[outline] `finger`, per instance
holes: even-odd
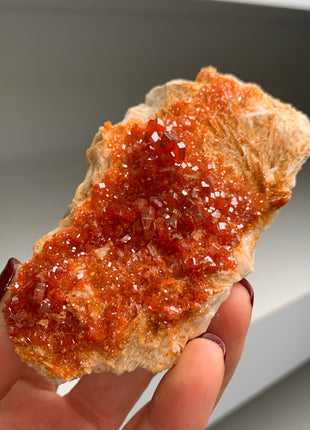
[[[154,375],[143,369],[136,369],[135,371],[118,375],[110,373],[93,374],[82,377],[78,384],[65,396],[65,400],[76,410],[86,418],[98,425],[104,423],[104,428],[111,430],[119,428],[129,412],[143,392]]]
[[[14,383],[18,380],[25,366],[21,362],[16,354],[15,354],[13,345],[10,340],[7,333],[6,326],[2,311],[5,299],[3,299],[0,308],[0,349],[1,353],[0,358],[0,399],[2,399],[10,389]],[[18,262],[16,259],[11,258],[2,272],[0,276],[0,298],[2,299],[7,289],[14,279]]]
[[[17,267],[20,263],[17,259],[13,258],[10,258],[7,263],[0,275],[0,299],[1,301],[3,297],[7,290],[9,286],[14,280],[14,279],[16,272]]]
[[[238,283],[234,285],[228,298],[221,306],[212,321],[208,329],[208,332],[214,333],[222,339],[226,346],[225,375],[220,393],[220,397],[232,377],[240,360],[243,351],[244,345],[250,322],[252,313],[253,291],[250,285],[247,281],[243,280],[244,285]]]
[[[223,380],[224,372],[224,358],[222,349],[217,343],[211,340],[201,338],[197,338],[189,342],[177,363],[164,377],[160,383],[150,403],[145,406],[141,412],[128,423],[125,429],[130,430],[136,429],[143,430],[155,429],[168,430],[201,430],[206,426],[212,411]]]

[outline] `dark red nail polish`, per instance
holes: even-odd
[[[253,288],[249,282],[244,278],[239,281],[240,285],[241,284],[247,289],[248,293],[249,293],[251,306],[253,307],[254,301],[254,292]]]
[[[224,342],[221,338],[216,335],[212,333],[205,333],[198,337],[205,339],[210,340],[218,344],[221,348],[223,352],[223,357],[225,362],[226,356],[226,347]]]
[[[7,263],[0,276],[0,300],[2,299],[7,289],[11,283],[14,277],[16,270],[16,266],[21,263],[16,259],[14,258],[10,258]]]

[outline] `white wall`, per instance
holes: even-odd
[[[227,1],[241,3],[246,3],[250,4],[263,5],[274,6],[291,8],[300,9],[310,10],[310,0],[216,0],[219,1]]]

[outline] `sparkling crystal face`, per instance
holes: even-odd
[[[212,127],[215,113],[223,117],[230,115],[227,103],[246,103],[247,94],[240,92],[232,96],[232,90],[217,82],[213,87],[206,85],[195,97],[175,103],[158,118],[145,123],[113,126],[106,122],[103,132],[106,147],[111,148],[112,163],[104,176],[93,187],[88,197],[74,212],[72,226],[57,233],[45,243],[41,252],[24,265],[11,289],[11,296],[5,312],[10,335],[18,344],[18,340],[47,345],[60,367],[66,364],[83,367],[82,354],[95,348],[116,353],[124,347],[128,334],[134,325],[135,318],[144,313],[148,314],[150,335],[164,327],[176,326],[192,311],[199,308],[212,293],[209,276],[222,272],[229,272],[236,268],[233,251],[245,233],[269,207],[265,190],[244,178],[231,167],[226,156],[216,149],[220,138]]]

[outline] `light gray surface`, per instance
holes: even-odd
[[[310,411],[309,404],[310,382],[310,361],[288,376],[283,380],[235,412],[216,424],[208,427],[208,430],[260,430],[264,429],[273,430],[309,430],[310,426]]]
[[[249,4],[256,5],[261,5],[277,7],[283,7],[309,10],[310,8],[310,0],[216,0],[219,1],[228,1],[232,2]],[[199,0],[202,1],[206,1],[204,0]]]

